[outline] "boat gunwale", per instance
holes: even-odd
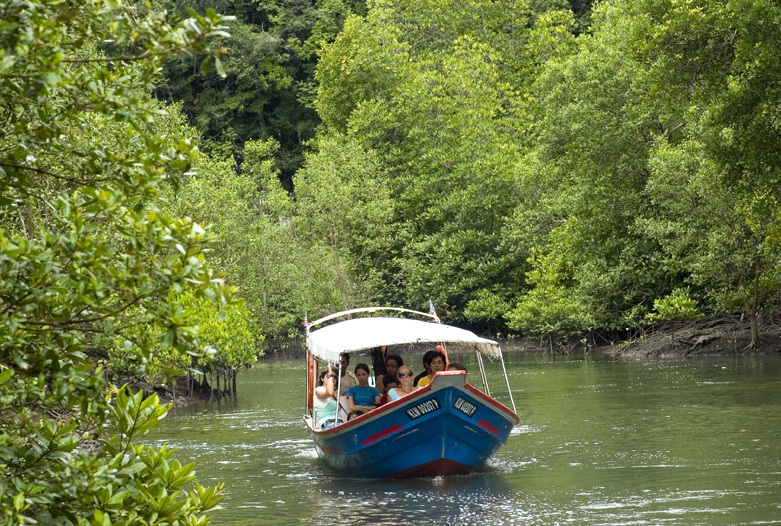
[[[418,389],[403,397],[392,401],[369,412],[341,424],[328,429],[320,429],[310,426],[310,431],[319,436],[334,435],[348,430],[351,428],[378,417],[407,402],[431,392],[434,381],[429,384]],[[509,417],[514,421],[513,425],[517,425],[520,421],[520,417],[508,407],[497,400],[491,397],[465,381],[463,388],[478,397],[485,403],[489,404],[502,413]],[[466,376],[466,371],[441,371],[436,373],[435,378],[438,376],[452,376],[461,375]],[[459,389],[461,386],[447,386]]]

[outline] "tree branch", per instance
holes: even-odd
[[[153,295],[163,289],[159,288],[145,294],[138,295],[123,305],[105,314],[89,318],[71,320],[53,321],[25,320],[23,323],[27,325],[42,326],[67,327],[83,323],[91,323],[104,320],[112,316],[114,316],[124,311],[142,299]]]
[[[87,181],[65,176],[61,175],[41,169],[29,166],[6,162],[0,161],[0,166],[19,169],[20,170],[25,170],[34,172],[39,174],[53,177],[57,179],[82,185],[86,185]]]
[[[123,55],[112,57],[86,58],[81,59],[77,58],[63,59],[62,62],[75,64],[90,63],[100,63],[120,61],[127,62],[132,62],[144,60],[152,56],[151,50],[146,50],[145,52],[139,55]]]

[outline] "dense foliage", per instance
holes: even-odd
[[[762,314],[777,314],[779,230],[777,140],[778,6],[763,0],[659,2],[628,0],[599,4],[588,17],[590,4],[517,0],[372,2],[365,14],[347,8],[342,29],[320,39],[314,105],[322,124],[292,181],[293,194],[281,192],[278,142],[248,142],[232,175],[226,162],[214,184],[242,179],[243,189],[225,194],[246,217],[229,221],[224,203],[210,219],[232,258],[226,268],[239,278],[243,294],[267,335],[282,336],[294,333],[306,306],[314,315],[374,301],[424,307],[430,297],[447,320],[478,324],[493,331],[543,335],[640,327],[658,321],[721,313],[746,314],[757,341]],[[312,45],[314,32],[277,29]],[[295,25],[285,2],[277,19],[301,28],[313,25]],[[317,3],[301,11],[312,14],[326,5]]]
[[[777,3],[761,0],[659,2],[630,0],[599,4],[585,32],[568,11],[534,10],[523,1],[428,2],[375,2],[365,17],[349,17],[337,39],[323,49],[317,71],[319,87],[316,105],[325,125],[317,146],[340,134],[377,158],[389,177],[393,213],[393,243],[385,264],[384,288],[377,288],[377,298],[421,306],[431,296],[449,320],[465,319],[526,334],[575,334],[585,330],[636,327],[661,319],[688,319],[707,313],[744,313],[757,340],[761,313],[777,314],[779,289],[779,138],[780,9]],[[399,286],[389,292],[391,277]]]
[[[0,3],[0,177],[0,477],[0,512],[3,524],[206,524],[205,512],[220,502],[220,489],[192,485],[193,466],[181,466],[165,448],[158,451],[134,442],[167,412],[156,397],[112,387],[109,382],[136,375],[169,377],[178,361],[187,366],[213,343],[199,336],[190,307],[181,298],[195,298],[215,316],[231,294],[206,263],[204,252],[212,236],[191,219],[166,214],[161,199],[184,181],[198,156],[194,135],[179,116],[149,96],[164,58],[173,54],[207,49],[210,38],[224,35],[223,18],[211,11],[182,20],[163,12],[131,9],[110,1],[63,2],[6,0]]]
[[[322,43],[333,40],[349,13],[366,13],[366,2],[359,0],[331,0],[314,2],[307,0],[263,0],[225,1],[155,0],[154,5],[182,12],[191,7],[202,14],[207,7],[236,18],[227,23],[231,37],[216,44],[224,47],[223,63],[224,77],[213,72],[203,76],[193,74],[202,58],[197,55],[179,56],[166,62],[163,80],[155,91],[160,100],[181,101],[191,123],[204,135],[204,147],[213,153],[241,157],[244,144],[249,141],[274,139],[280,146],[274,153],[277,166],[289,190],[293,172],[302,165],[305,142],[313,138],[320,120],[314,109],[316,51]]]

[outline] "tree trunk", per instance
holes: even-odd
[[[761,263],[760,257],[755,258],[755,264],[753,284],[752,297],[746,304],[747,313],[749,317],[751,336],[751,349],[757,349],[759,338],[759,322],[758,318],[759,304],[759,287]]]
[[[757,310],[755,307],[749,314],[750,329],[751,337],[751,348],[756,349],[758,345],[759,337],[759,323]]]

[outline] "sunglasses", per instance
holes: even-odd
[[[399,378],[408,378],[413,376],[413,374],[409,372],[404,372],[406,373],[400,373],[399,376],[398,374]]]
[[[336,378],[336,375],[332,374],[327,374],[326,373],[325,378]]]

